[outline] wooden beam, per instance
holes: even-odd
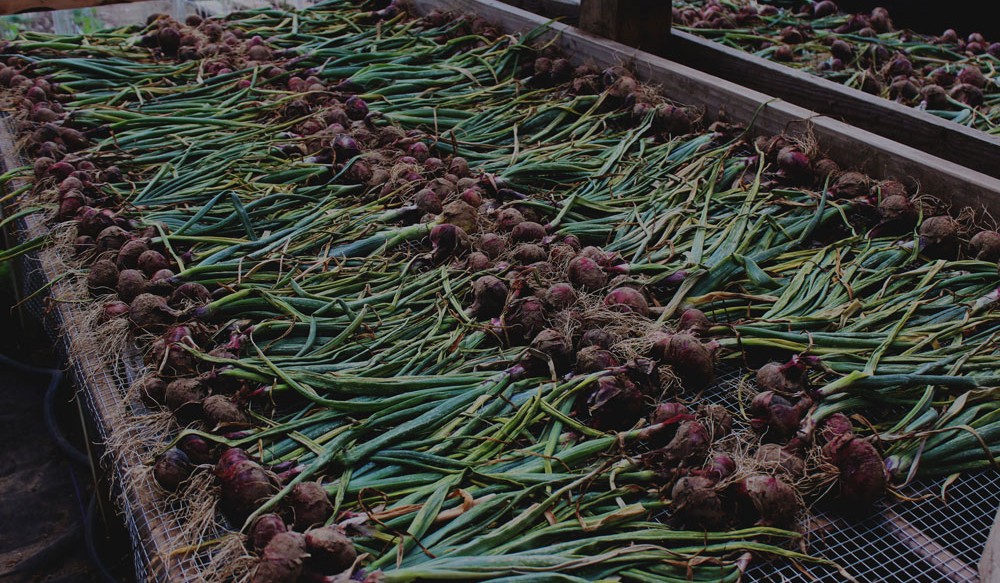
[[[661,50],[645,50],[750,88],[859,127],[991,176],[1000,178],[1000,136],[951,122],[938,116],[825,79],[680,30],[673,29]],[[554,0],[503,0],[509,4],[549,17],[555,16],[549,4]],[[561,22],[573,25],[575,18],[571,11],[574,6],[582,19],[582,0],[558,0],[565,3],[558,14]],[[599,31],[590,31],[602,36],[612,37]]]
[[[664,0],[581,0],[579,22],[580,28],[597,35],[650,52],[659,53],[665,49],[670,32],[672,9],[672,3]]]
[[[986,583],[997,583],[1000,579],[1000,509],[996,515],[987,541],[984,547],[978,566],[979,577],[981,582]]]
[[[774,97],[660,57],[611,41],[563,24],[556,22],[550,24],[546,34],[576,64],[587,62],[602,67],[625,64],[631,66],[642,80],[661,86],[667,97],[682,103],[703,108],[707,121],[716,120],[722,111],[729,120],[750,124],[757,133],[771,134],[808,132],[818,140],[822,150],[843,166],[853,167],[879,179],[894,178],[923,193],[932,194],[958,207],[968,206],[977,211],[986,210],[1000,218],[1000,179],[995,178]],[[506,32],[528,32],[546,24],[547,19],[493,0],[410,0],[420,14],[435,9],[474,13],[501,26]]]
[[[938,116],[819,77],[682,31],[673,31],[664,56],[706,72],[788,101],[817,112],[843,121],[994,177],[1000,177],[1000,137],[948,121]]]
[[[144,0],[2,0],[0,3],[0,15],[5,15],[29,12],[93,7],[121,3],[128,3],[142,1]]]

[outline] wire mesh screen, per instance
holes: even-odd
[[[899,494],[904,500],[884,499],[867,518],[855,521],[814,509],[804,526],[806,548],[809,553],[831,560],[844,570],[820,564],[799,564],[761,561],[751,567],[743,580],[751,582],[825,582],[844,581],[847,575],[861,582],[898,583],[951,583],[979,581],[977,566],[1000,502],[1000,472],[982,471],[963,475],[952,483],[942,479],[917,482],[901,489]],[[741,401],[745,405],[750,396],[741,382],[748,371],[736,368],[721,375],[718,382],[703,395],[706,400],[724,405],[731,411],[739,410]]]

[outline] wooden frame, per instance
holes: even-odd
[[[137,2],[143,0],[2,0],[0,3],[0,15],[5,15],[16,14],[25,12],[55,10],[82,8],[107,5],[119,3],[128,3]]]
[[[631,66],[643,80],[662,86],[667,97],[685,104],[700,106],[709,121],[717,119],[722,111],[729,120],[752,124],[756,131],[768,134],[810,132],[818,141],[823,151],[843,165],[853,166],[875,177],[900,179],[909,187],[938,197],[957,206],[966,206],[1000,216],[1000,179],[991,176],[782,100],[661,57],[647,53],[494,0],[411,0],[415,9],[422,14],[434,9],[469,11],[497,23],[508,32],[522,32],[549,25],[548,35],[576,63],[589,62],[601,67],[624,64]]]
[[[672,28],[665,45],[660,51],[650,51],[680,63],[845,122],[988,175],[1000,178],[1000,137],[954,123],[911,107],[853,89],[832,81]],[[508,3],[572,25],[583,18],[582,5],[589,0],[503,0]],[[590,31],[630,46],[638,45],[591,28]]]
[[[580,0],[579,27],[584,30],[643,50],[659,54],[666,49],[672,16],[672,3],[661,0]]]
[[[784,131],[811,132],[828,153],[843,163],[854,165],[878,177],[906,177],[919,184],[923,191],[931,192],[955,204],[984,208],[1000,214],[1000,180],[822,115],[801,107],[691,68],[582,31],[494,0],[411,0],[416,10],[422,13],[437,9],[471,12],[497,23],[507,32],[527,31],[549,24],[548,35],[576,62],[590,62],[603,67],[627,63],[645,80],[663,86],[665,95],[677,101],[702,107],[708,120],[718,119],[721,110],[732,120],[751,124],[755,130],[770,134]],[[143,578],[162,580],[178,575],[160,560],[171,524],[156,521],[140,525],[145,549],[151,561]],[[60,0],[78,6],[95,4],[93,0]],[[154,11],[155,2],[139,3],[150,12]],[[9,146],[1,149],[8,157],[11,150]]]

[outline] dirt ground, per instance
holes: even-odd
[[[65,381],[60,384],[53,399],[53,422],[47,426],[44,413],[45,396],[52,377],[46,373],[21,370],[7,362],[7,358],[36,367],[47,368],[56,366],[49,341],[30,319],[22,319],[18,311],[12,308],[15,302],[8,266],[0,263],[0,436],[0,523],[0,583],[41,582],[127,582],[133,580],[132,555],[122,522],[107,499],[108,487],[88,465],[75,461],[58,445],[51,425],[79,452],[87,449],[84,424],[70,385]]]

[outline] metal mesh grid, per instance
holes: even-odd
[[[915,484],[904,489],[902,494],[920,500],[880,504],[875,515],[855,523],[820,512],[813,515],[805,533],[809,552],[836,562],[858,581],[942,583],[979,581],[975,566],[979,559],[1000,500],[1000,473],[986,471],[964,476],[948,487],[945,499],[940,496],[943,480]],[[135,572],[137,581],[201,581],[200,572],[213,551],[210,547],[166,562],[168,550],[162,543],[175,537],[182,528],[183,506],[166,500],[151,506],[151,483],[128,480],[129,468],[121,463],[108,464],[121,506],[121,514],[133,543]],[[126,398],[125,389],[142,371],[142,360],[134,349],[113,367],[105,360],[76,353],[71,349],[76,330],[67,328],[66,322],[77,321],[75,305],[58,302],[59,284],[54,285],[48,294],[37,294],[23,305],[27,311],[40,318],[72,375],[79,394],[91,414],[103,442],[114,429],[107,412],[119,410]],[[744,581],[831,582],[845,579],[836,569],[820,565],[796,565],[786,562],[757,562],[746,574]],[[26,297],[46,288],[60,275],[45,259],[45,251],[21,258],[19,266]],[[720,376],[719,382],[702,396],[708,401],[722,404],[735,411],[740,405],[740,379],[746,371],[732,370]],[[30,216],[15,223],[21,241],[42,233],[46,226]],[[126,403],[126,415],[141,415],[148,412],[140,402]],[[125,457],[138,464],[150,451],[127,451]],[[13,160],[9,142],[0,144],[6,162]],[[211,2],[197,2],[203,8],[209,6]],[[126,429],[138,432],[141,426]],[[233,8],[227,0],[222,6]]]
[[[805,527],[805,539],[809,553],[831,560],[860,582],[900,583],[967,583],[979,580],[977,565],[1000,502],[1000,472],[982,471],[963,475],[945,488],[946,479],[921,481],[902,488],[899,493],[910,500],[879,502],[871,516],[863,520],[851,521],[837,515],[814,510]],[[827,583],[843,581],[845,577],[835,568],[819,564],[797,565],[787,562],[758,562],[749,569],[744,578],[747,582],[810,582]],[[733,369],[719,376],[718,382],[701,396],[707,401],[724,405],[731,411],[739,410],[742,401],[745,406],[751,393],[741,389],[741,380],[746,374],[746,369]],[[735,425],[739,428],[746,428],[738,419]]]

